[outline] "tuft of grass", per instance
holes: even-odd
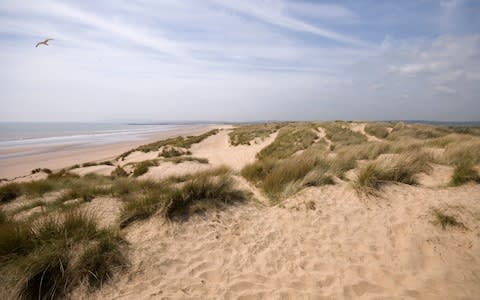
[[[23,277],[20,282],[19,295],[19,299],[54,299],[66,297],[67,292],[71,283],[69,279],[70,270],[69,265],[70,260],[68,256],[64,245],[55,244],[47,246],[33,253],[22,262],[23,268]]]
[[[33,239],[33,232],[27,223],[21,222],[14,222],[10,220],[4,215],[5,219],[3,223],[0,224],[0,256],[4,259],[10,259],[10,258],[27,254],[33,250],[35,246],[35,243]]]
[[[396,158],[382,163],[378,162],[371,162],[360,171],[355,182],[356,190],[369,194],[375,194],[380,188],[384,184],[388,182],[396,182],[413,185],[417,184],[416,174],[423,172],[428,172],[432,169],[429,164],[430,158],[427,153],[407,153]]]
[[[35,174],[38,173],[43,172],[47,174],[51,174],[53,172],[50,169],[46,168],[35,168],[37,169],[33,169],[31,172],[31,174]]]
[[[463,161],[457,161],[455,165],[454,172],[451,179],[450,184],[453,186],[459,186],[468,182],[472,181],[480,183],[480,176],[476,170],[474,169],[474,165],[472,161],[470,160],[465,160]]]
[[[465,227],[462,222],[457,221],[455,217],[450,215],[448,215],[440,211],[440,210],[435,209],[434,208],[433,213],[436,219],[435,222],[441,225],[443,230],[445,230],[448,226],[465,228]]]
[[[256,185],[263,181],[266,176],[270,173],[275,166],[276,162],[270,159],[265,159],[260,161],[258,160],[243,167],[241,171],[241,175],[249,181]]]
[[[138,177],[148,172],[148,169],[152,166],[157,166],[157,164],[155,161],[149,160],[148,161],[144,161],[137,164],[133,172],[133,177]]]
[[[401,122],[396,124],[393,129],[387,138],[390,140],[395,140],[407,138],[421,139],[422,140],[437,138],[444,136],[450,133],[449,129],[438,126],[435,126],[420,124],[407,125]]]
[[[288,157],[300,150],[306,149],[313,144],[317,138],[317,134],[313,131],[316,130],[315,124],[307,124],[302,123],[298,124],[291,124],[281,128],[275,140],[268,146],[263,149],[256,155],[259,160],[270,159],[280,159]]]
[[[208,164],[209,162],[209,160],[205,158],[201,158],[189,156],[184,156],[186,157],[174,157],[166,159],[165,160],[165,161],[175,163],[173,164],[177,164],[182,163],[187,161],[196,162],[203,164]]]
[[[126,265],[126,260],[121,247],[123,240],[117,233],[108,229],[99,230],[92,216],[78,210],[71,210],[61,215],[51,215],[33,222],[20,222],[8,221],[0,226],[0,253],[4,261],[6,268],[12,268],[12,281],[17,282],[17,289],[18,293],[15,298],[22,299],[52,299],[65,298],[71,290],[81,282],[86,281],[92,288],[101,286],[104,281],[111,277],[115,269]]]
[[[23,192],[20,184],[16,183],[9,183],[0,187],[0,203],[4,203],[9,202],[15,199],[23,194]]]
[[[268,123],[264,124],[251,124],[240,126],[235,128],[229,133],[230,141],[231,145],[235,146],[242,145],[249,145],[253,140],[257,138],[264,139],[271,135],[285,125],[281,123]]]
[[[381,123],[368,123],[365,127],[365,132],[378,138],[384,139],[385,138],[389,135],[389,132],[387,128],[387,124]]]
[[[161,153],[158,155],[165,158],[177,157],[180,156],[187,154],[191,154],[191,152],[189,150],[188,152],[174,147],[168,147],[168,146],[163,148]]]
[[[334,143],[336,147],[340,145],[344,146],[349,145],[360,144],[368,141],[366,136],[358,132],[352,131],[349,126],[342,122],[331,122],[327,123],[320,124],[325,129],[326,133],[326,137]]]
[[[111,278],[116,269],[122,269],[127,266],[128,261],[122,250],[123,239],[115,232],[107,231],[98,238],[98,242],[94,243],[84,251],[77,264],[77,275],[80,279],[85,278],[88,285],[91,289],[101,287],[105,282]]]
[[[122,167],[118,166],[112,171],[110,176],[113,178],[126,177],[128,177],[128,174]]]
[[[152,193],[147,195],[140,199],[134,199],[129,201],[122,209],[120,215],[120,228],[123,228],[136,221],[146,219],[150,217],[160,209],[162,205],[164,200],[162,194]]]
[[[204,172],[200,172],[193,178],[185,183],[181,188],[174,189],[165,196],[165,204],[162,210],[164,216],[170,220],[177,219],[186,219],[194,214],[201,213],[213,208],[219,209],[237,202],[244,202],[247,198],[244,192],[233,187],[233,181],[229,173],[218,176],[211,176],[215,173]]]
[[[199,143],[205,139],[209,137],[218,133],[219,132],[218,128],[207,132],[198,136],[191,136],[185,137],[181,136],[164,140],[159,141],[141,146],[135,149],[132,149],[120,155],[118,158],[122,160],[130,154],[135,151],[140,151],[144,152],[157,151],[161,148],[167,146],[171,146],[181,148],[190,148],[194,144]]]
[[[473,164],[480,164],[480,140],[472,140],[468,142],[451,144],[445,148],[444,157],[443,159],[445,163],[453,165],[462,164],[466,162]]]

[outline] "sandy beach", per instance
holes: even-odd
[[[144,134],[140,139],[123,142],[119,141],[114,143],[103,145],[81,145],[83,144],[54,145],[54,146],[47,144],[34,147],[26,147],[22,146],[5,149],[0,149],[0,156],[14,156],[10,158],[0,159],[0,178],[11,179],[20,176],[28,175],[30,171],[36,168],[48,168],[54,170],[82,163],[103,161],[113,159],[122,153],[143,144],[153,141],[181,135],[195,135],[207,131],[210,125],[192,125],[171,130],[163,131],[156,133]],[[14,155],[18,153],[22,153],[20,156]]]
[[[454,167],[442,159],[455,148],[425,146],[425,141],[408,137],[399,144],[395,139],[380,138],[366,131],[367,123],[326,123],[317,125],[302,124],[277,127],[255,127],[257,136],[233,145],[231,135],[236,129],[231,126],[192,127],[180,132],[170,132],[157,138],[205,133],[208,129],[217,128],[192,144],[182,141],[186,148],[161,143],[147,151],[133,151],[112,164],[76,168],[70,172],[84,176],[91,173],[107,177],[118,166],[133,174],[140,163],[157,161],[135,180],[146,184],[144,189],[156,182],[167,186],[170,179],[175,189],[204,176],[226,166],[234,188],[246,192],[250,200],[215,209],[202,210],[184,219],[166,219],[164,209],[153,210],[143,217],[125,223],[126,207],[131,203],[144,203],[146,198],[132,199],[109,192],[84,202],[79,198],[66,201],[65,208],[72,204],[94,215],[100,228],[120,228],[121,235],[128,243],[125,252],[129,266],[112,273],[112,277],[93,291],[84,280],[66,296],[72,299],[476,299],[480,292],[480,185],[473,180],[458,186],[451,185]],[[276,163],[295,161],[288,172],[315,153],[320,153],[324,159],[345,159],[344,154],[359,155],[361,145],[383,147],[385,153],[357,160],[356,165],[332,177],[334,182],[300,185],[298,180],[284,184],[281,196],[270,193],[266,186],[251,181],[244,171],[247,165],[262,163],[262,154],[281,140],[288,128],[310,136],[312,143],[306,143],[303,150],[295,151],[296,143],[282,150],[292,154]],[[429,168],[415,175],[415,184],[388,181],[376,193],[364,194],[358,187],[360,175],[371,162],[380,165],[400,157],[395,147],[412,147],[413,142],[438,156]],[[45,154],[42,163],[59,168],[83,160],[113,158],[133,145],[122,144],[76,152],[66,152],[60,161],[52,154]],[[49,204],[63,194],[59,191],[45,194],[40,200],[43,204],[30,208],[31,198],[22,197],[2,205],[2,209],[19,222],[48,211]],[[385,133],[413,135],[426,128],[386,124]],[[463,141],[465,148],[478,142],[478,137],[446,132],[441,141]],[[190,152],[173,157],[187,159],[179,162],[170,160],[166,153],[173,150]],[[343,140],[361,139],[356,146],[341,144],[340,132],[349,133]],[[15,170],[19,173],[37,166],[33,157],[29,165],[25,162]],[[440,212],[450,223],[441,224],[435,212]],[[301,181],[319,171],[320,164]],[[373,148],[369,148],[365,156],[373,155]],[[331,136],[332,129],[337,130],[337,136]],[[272,158],[280,152],[268,152]]]

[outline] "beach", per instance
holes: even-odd
[[[66,138],[54,143],[49,139],[38,139],[31,143],[18,143],[4,147],[0,147],[0,178],[10,179],[21,176],[28,175],[31,170],[38,168],[48,168],[54,170],[71,166],[77,164],[102,161],[113,159],[122,153],[138,146],[144,144],[157,140],[182,135],[196,135],[208,130],[211,125],[184,125],[156,131],[154,129],[149,132],[136,135],[125,140],[115,139],[107,140],[107,142],[99,143],[84,140],[78,141]]]
[[[103,146],[91,149],[64,150],[38,155],[44,165],[34,158],[21,164],[17,172],[27,176],[2,184],[20,183],[17,197],[3,202],[1,209],[16,226],[33,226],[37,232],[42,230],[41,223],[50,216],[65,216],[66,220],[80,211],[85,223],[91,216],[96,221],[97,233],[87,237],[76,233],[66,240],[73,246],[62,247],[49,263],[65,262],[67,272],[58,281],[71,284],[56,287],[63,297],[74,299],[475,299],[480,293],[480,182],[478,152],[480,142],[478,129],[462,130],[420,124],[348,122],[321,122],[317,123],[278,123],[235,126],[225,125],[194,126],[153,136],[150,140]],[[31,168],[49,166],[57,170],[79,162],[94,160],[99,164],[72,167],[68,172],[27,174]],[[9,285],[14,278],[3,275],[0,296],[7,299],[17,292],[18,285]],[[53,243],[34,236],[38,244],[47,243],[30,254],[17,254],[35,258]],[[85,246],[76,245],[79,239],[93,251],[81,254]],[[458,170],[466,157],[470,163],[460,174]],[[30,288],[24,279],[19,279],[19,287]],[[70,233],[61,231],[59,241]],[[108,248],[95,248],[106,243]],[[180,135],[189,137],[167,139]]]

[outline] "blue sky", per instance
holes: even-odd
[[[480,1],[472,0],[363,1],[357,0],[333,1],[253,0],[166,0],[42,1],[0,0],[0,121],[111,121],[210,120],[245,121],[260,120],[403,119],[456,120],[480,120]],[[49,47],[34,47],[37,41],[53,37]]]

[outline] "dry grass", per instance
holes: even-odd
[[[447,128],[437,126],[418,124],[407,125],[403,123],[398,123],[393,129],[391,133],[387,136],[389,140],[396,140],[404,138],[411,138],[424,140],[442,137],[452,132]]]
[[[152,160],[148,160],[139,163],[135,165],[132,176],[134,177],[138,177],[148,172],[148,169],[153,166],[157,166],[158,165],[156,161]]]
[[[280,159],[288,157],[300,150],[303,150],[312,145],[317,138],[316,128],[315,124],[311,124],[300,123],[298,124],[291,124],[281,128],[275,140],[268,146],[263,149],[256,155],[259,160],[270,159]]]
[[[249,145],[253,140],[257,138],[264,139],[271,135],[285,125],[281,123],[269,123],[265,124],[257,124],[245,125],[234,128],[229,134],[230,139],[230,143],[234,146],[243,145]]]
[[[455,227],[466,228],[463,223],[459,222],[454,216],[446,214],[437,209],[434,209],[433,212],[435,219],[434,223],[441,225],[443,230],[446,230],[448,226],[449,227]]]
[[[365,127],[365,132],[369,134],[378,138],[384,139],[385,138],[389,135],[389,132],[387,128],[389,127],[388,124],[384,123],[368,123]]]
[[[361,133],[353,131],[349,128],[348,124],[341,122],[330,122],[328,123],[322,123],[321,126],[325,129],[326,133],[326,137],[333,143],[334,147],[350,145],[359,144],[367,142],[367,137]]]
[[[157,151],[161,148],[167,146],[171,146],[179,148],[185,148],[187,149],[191,147],[191,145],[198,143],[209,137],[218,133],[219,132],[218,128],[207,132],[201,135],[197,136],[191,136],[185,137],[181,136],[164,140],[159,141],[141,146],[135,149],[132,149],[120,155],[118,158],[122,160],[130,154],[135,151],[140,151],[144,152]]]
[[[93,287],[97,287],[112,275],[115,269],[126,264],[121,247],[122,239],[116,232],[109,230],[100,230],[91,216],[79,211],[72,210],[60,215],[56,214],[36,221],[24,222],[16,222],[9,220],[5,223],[0,225],[0,251],[3,261],[0,270],[14,270],[7,283],[12,293],[12,298],[27,299],[51,299],[64,298],[72,288],[85,281]]]
[[[163,160],[167,162],[173,162],[171,163],[177,164],[185,162],[195,162],[203,164],[207,164],[209,163],[208,159],[204,158],[200,158],[191,156],[184,156],[180,157],[174,157]]]
[[[362,169],[360,171],[354,184],[358,191],[367,194],[371,194],[375,195],[381,186],[389,182],[395,182],[413,185],[417,184],[417,176],[419,173],[432,171],[429,163],[431,159],[430,155],[421,152],[419,153],[409,153],[403,154],[398,157],[382,162],[371,162]]]

